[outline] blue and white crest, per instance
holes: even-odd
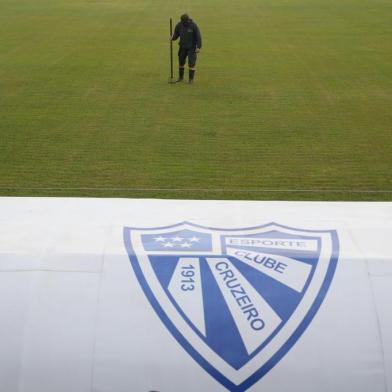
[[[245,391],[267,373],[290,349],[308,326],[324,299],[334,274],[338,256],[338,239],[335,231],[316,231],[295,229],[273,223],[258,227],[242,229],[220,229],[203,227],[189,223],[180,223],[169,227],[142,229],[124,228],[124,239],[132,266],[144,292],[161,320],[182,347],[212,376],[230,391]]]

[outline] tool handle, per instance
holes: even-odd
[[[173,71],[173,42],[174,41],[170,40],[170,64],[171,78],[173,79],[174,76]],[[170,18],[170,37],[174,36],[173,35],[173,27],[172,18]]]

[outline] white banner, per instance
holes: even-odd
[[[148,392],[251,391],[256,392],[319,391],[392,392],[392,253],[389,245],[392,238],[392,203],[340,203],[143,200],[108,199],[0,198],[0,392],[86,392]]]

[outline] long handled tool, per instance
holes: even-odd
[[[174,78],[173,67],[173,42],[170,38],[170,72],[169,83],[173,84],[176,83]],[[170,37],[174,36],[173,35],[173,27],[172,18],[170,18]]]

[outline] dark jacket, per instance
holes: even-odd
[[[190,19],[186,25],[180,22],[176,25],[172,39],[175,40],[180,36],[180,41],[179,45],[186,49],[198,48],[200,49],[202,45],[202,40],[200,30],[195,22]]]

